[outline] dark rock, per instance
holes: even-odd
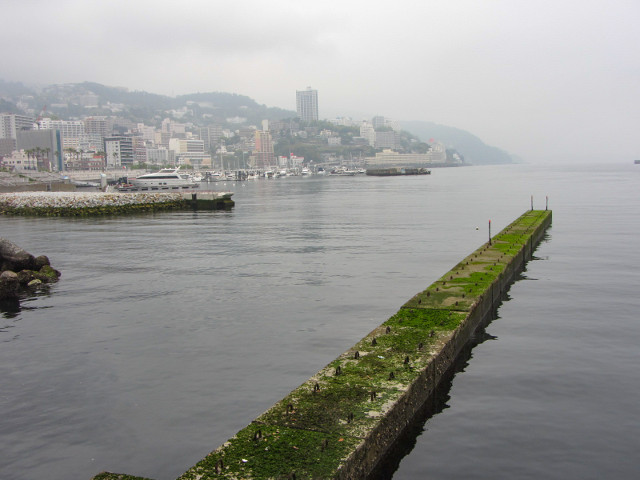
[[[24,270],[33,270],[35,266],[35,260],[34,256],[30,254],[10,241],[0,237],[0,270],[4,271],[5,270],[19,271]]]
[[[6,301],[19,303],[20,294],[28,288],[34,289],[39,288],[44,284],[56,282],[62,274],[50,266],[49,258],[43,255],[36,258],[10,241],[0,238],[0,299],[4,305]]]
[[[40,270],[43,266],[49,266],[50,262],[48,257],[44,255],[41,255],[35,258],[35,268],[36,270]]]
[[[6,270],[0,274],[0,299],[16,298],[19,287],[19,283],[18,276],[14,271]]]
[[[26,285],[35,278],[34,275],[35,271],[34,273],[32,270],[23,270],[17,273],[18,280],[21,285]]]

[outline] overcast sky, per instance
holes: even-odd
[[[258,103],[295,110],[295,91],[311,86],[318,91],[321,117],[358,113],[383,115],[396,120],[426,120],[467,130],[489,143],[531,161],[566,159],[630,162],[640,156],[640,0],[526,0],[422,0],[368,1],[245,0],[240,2],[209,0],[156,1],[144,0],[5,0],[2,4],[0,79],[45,84],[90,81],[169,95],[213,91],[236,93],[253,97]]]

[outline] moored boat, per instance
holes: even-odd
[[[123,185],[116,188],[120,191],[137,191],[160,190],[177,190],[194,189],[199,187],[199,183],[194,180],[188,173],[180,173],[180,167],[176,168],[169,168],[161,169],[160,171],[142,175],[132,180],[132,184]]]

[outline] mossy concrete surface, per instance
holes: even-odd
[[[231,479],[330,479],[366,479],[430,396],[474,331],[500,303],[501,295],[532,254],[551,222],[551,211],[528,211],[423,291],[414,296],[393,316],[295,390],[182,475],[178,480]]]
[[[94,480],[152,480],[144,477],[133,476],[124,474],[113,473],[107,472],[103,472],[91,478]]]

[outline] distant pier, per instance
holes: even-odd
[[[225,209],[233,207],[232,192],[216,192],[200,190],[189,190],[177,192],[129,192],[125,193],[83,192],[28,192],[6,193],[0,194],[0,214],[11,215],[38,216],[86,216],[109,215],[143,212],[186,209],[207,210]]]
[[[178,480],[223,479],[367,479],[386,458],[394,445],[434,393],[475,331],[490,319],[510,286],[544,236],[552,220],[551,211],[531,211],[524,214],[459,263],[425,290],[415,295],[394,315],[337,358],[182,475]],[[141,478],[105,472],[95,476],[93,480],[142,480]]]
[[[391,176],[414,175],[430,175],[431,171],[427,168],[395,167],[391,167],[389,168],[370,168],[366,169],[366,175],[371,176]]]

